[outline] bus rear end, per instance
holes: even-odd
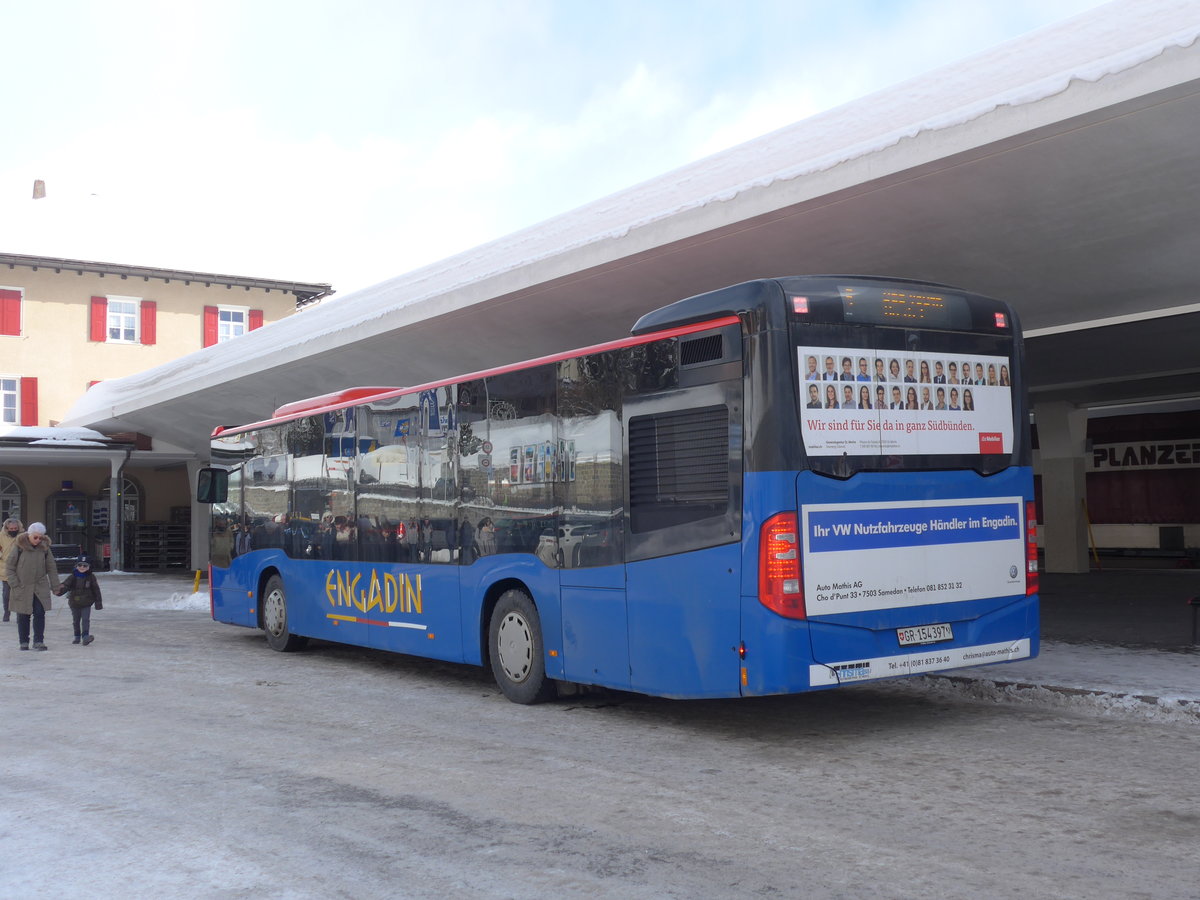
[[[752,358],[773,362],[748,369],[752,393],[769,398],[748,415],[741,691],[746,695],[780,693],[1027,658],[1038,653],[1037,547],[1021,342],[1015,316],[1006,304],[951,288],[904,281],[853,277],[778,279]]]

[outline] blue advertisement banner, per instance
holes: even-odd
[[[923,546],[1021,539],[1021,512],[1019,503],[1005,503],[912,507],[828,510],[810,513],[808,517],[808,550],[813,553],[839,551]]]

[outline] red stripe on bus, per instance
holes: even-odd
[[[737,316],[730,315],[706,321],[590,346],[414,386],[399,388],[376,388],[377,393],[370,393],[370,388],[355,388],[294,402],[280,407],[272,418],[241,426],[232,427],[218,426],[212,433],[212,438],[254,430],[298,418],[316,415],[373,400],[383,400],[434,389],[448,385],[498,375],[596,353],[612,351],[741,323]],[[306,407],[309,402],[323,402],[327,397],[330,401],[324,405]],[[348,397],[353,395],[353,400],[338,402],[334,397]]]

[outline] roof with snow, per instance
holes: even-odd
[[[1026,329],[1036,400],[1064,398],[1084,405],[1140,398],[1200,395],[1200,366],[1192,341],[1179,340],[1200,316],[1194,259],[1200,212],[1189,191],[1200,179],[1200,22],[1193,4],[1176,0],[1122,0],[999,46],[981,55],[821,114],[465,253],[301,311],[293,317],[142,373],[94,386],[70,411],[66,422],[109,431],[142,431],[204,454],[212,427],[260,420],[285,403],[358,385],[416,384],[625,336],[640,314],[690,295],[761,276],[835,272],[903,276],[957,285],[1012,301]]]
[[[330,284],[301,282],[152,267],[53,257],[0,253],[0,265],[10,268],[23,267],[34,269],[50,269],[56,272],[90,273],[148,280],[178,281],[190,283],[259,289],[269,292],[273,290],[294,294],[298,307],[313,302],[334,292]]]
[[[185,462],[195,457],[194,452],[160,443],[155,446],[147,435],[127,433],[123,434],[105,434],[89,428],[64,426],[21,426],[0,424],[0,465],[106,465],[123,464],[135,467],[161,467],[169,464]]]

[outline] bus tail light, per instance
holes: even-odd
[[[759,562],[759,599],[764,606],[785,617],[796,619],[806,619],[799,553],[799,533],[798,518],[796,512],[785,512],[775,515],[766,521],[760,531]]]
[[[1035,502],[1029,500],[1026,504],[1026,595],[1030,596],[1038,593],[1039,587],[1036,506]]]

